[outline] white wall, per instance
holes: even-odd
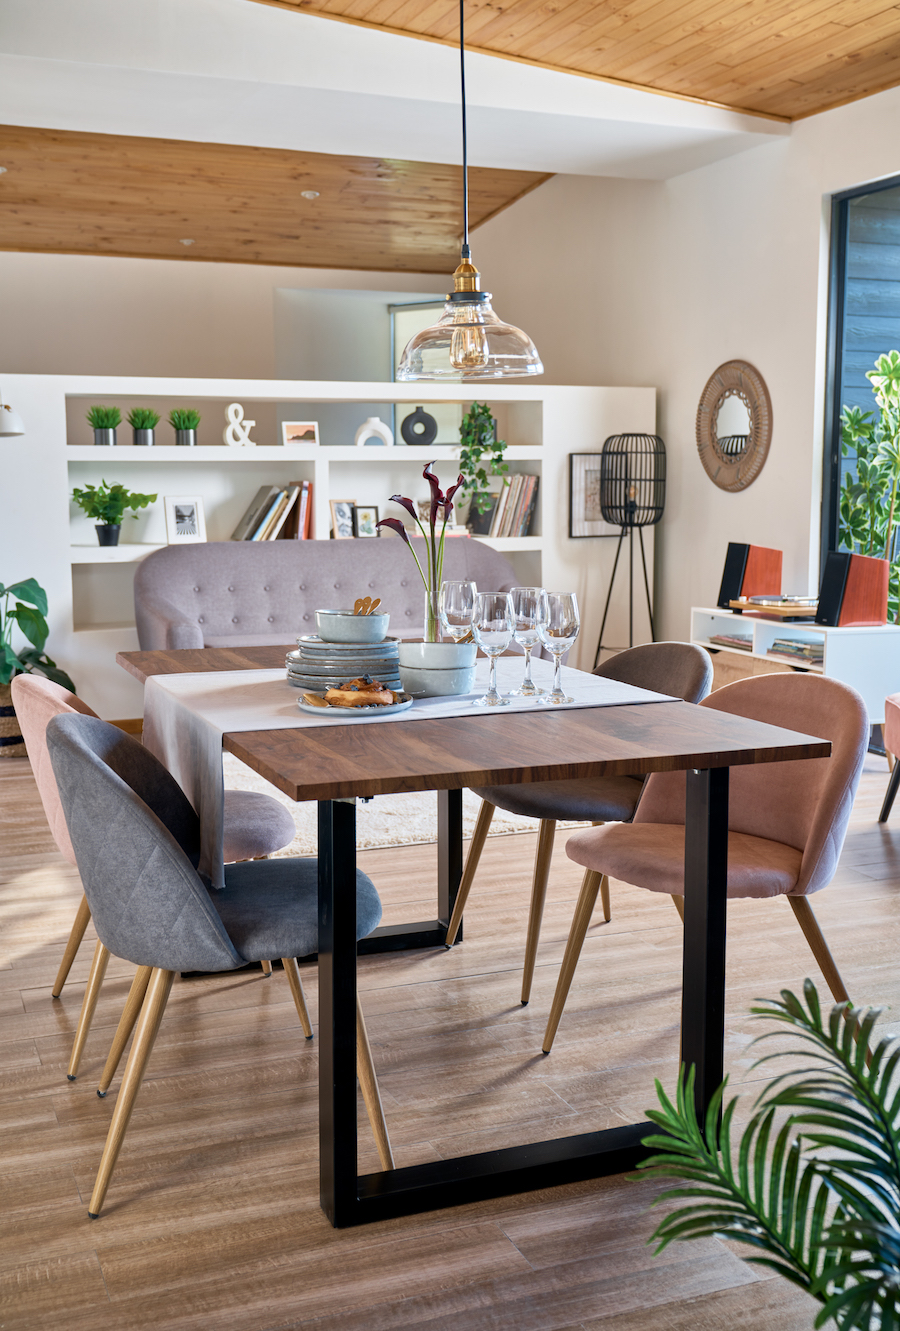
[[[0,290],[3,294],[0,324],[0,373],[76,374],[264,378],[277,378],[275,336],[275,292],[279,289],[343,288],[417,293],[434,291],[435,276],[91,256],[0,253]]]
[[[663,634],[679,638],[688,632],[688,607],[715,601],[728,539],[781,547],[785,554],[784,590],[799,593],[817,589],[830,194],[900,171],[900,90],[896,89],[794,124],[791,137],[662,183],[558,177],[474,233],[473,253],[502,317],[527,329],[538,345],[552,383],[653,384],[659,388],[659,429],[667,444],[669,468],[667,507],[657,546],[657,603]],[[762,372],[771,392],[774,421],[772,449],[762,474],[746,492],[734,495],[719,491],[704,473],[695,447],[694,422],[698,399],[707,379],[721,361],[746,358]]]

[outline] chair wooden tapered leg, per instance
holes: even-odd
[[[119,1021],[97,1091],[99,1097],[104,1098],[112,1081],[131,1033],[139,1015],[146,993],[152,971],[150,966],[140,966],[136,971],[126,1003]]]
[[[289,983],[304,1034],[307,1039],[313,1039],[313,1032],[304,993],[298,965],[296,958],[282,958],[283,967]]]
[[[260,962],[264,976],[270,976],[272,973],[272,965],[271,960],[264,960]]]
[[[879,824],[887,822],[900,782],[900,763],[895,763],[891,770],[891,774],[878,820]]]
[[[451,947],[455,941],[468,897],[488,832],[490,828],[495,808],[489,801],[482,801],[463,871],[455,904],[448,927],[445,942],[446,947]]]
[[[535,860],[521,995],[521,1002],[524,1006],[529,1002],[539,940],[556,828],[556,820],[542,819],[540,823],[539,836]]]
[[[130,1054],[108,1133],[89,1206],[89,1215],[93,1220],[99,1216],[124,1138],[135,1102],[158,1031],[173,982],[174,972],[153,968]]]
[[[67,1074],[68,1080],[75,1081],[86,1039],[90,1029],[94,1013],[108,964],[110,953],[98,939],[96,946],[71,1053]]]
[[[84,935],[87,926],[91,918],[91,912],[86,898],[83,894],[67,943],[65,950],[51,993],[53,998],[58,998],[61,992]]]
[[[357,996],[357,1074],[364,1102],[377,1147],[382,1170],[393,1170],[395,1166],[381,1099],[374,1068],[369,1040],[360,1003]]]
[[[603,875],[600,886],[601,904],[605,922],[610,922],[611,918],[611,904],[608,877]],[[592,826],[604,826],[604,821],[592,821]]]
[[[598,892],[607,882],[606,876],[589,869],[585,873],[574,915],[542,1045],[543,1053],[549,1053],[555,1037],[596,901]]]
[[[807,898],[788,896],[791,907],[836,1002],[849,1002],[849,996],[826,941]]]
[[[684,922],[684,900],[683,896],[672,894],[672,900],[673,902],[682,922]]]

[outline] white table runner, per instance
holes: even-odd
[[[475,692],[459,697],[416,700],[407,711],[390,715],[338,713],[313,716],[298,709],[297,700],[304,692],[287,683],[284,669],[152,676],[146,681],[143,744],[165,764],[184,790],[201,821],[200,869],[217,888],[223,886],[224,788],[222,766],[222,736],[227,732],[347,725],[390,724],[452,716],[506,715],[523,711],[551,712],[583,708],[674,701],[669,697],[569,668],[562,668],[563,686],[575,701],[550,708],[530,699],[511,698],[508,708],[479,708],[472,705],[487,689],[489,661],[478,660]],[[498,686],[503,694],[520,685],[524,668],[521,657],[500,658],[497,668]],[[532,671],[536,685],[548,689],[552,686],[553,663],[533,658]]]

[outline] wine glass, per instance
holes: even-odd
[[[540,614],[541,600],[544,593],[542,587],[513,587],[510,593],[515,615],[513,637],[523,647],[525,655],[525,672],[522,684],[519,688],[511,691],[510,697],[535,697],[544,693],[543,689],[536,686],[531,677],[531,652],[540,640],[537,627],[537,622]]]
[[[509,705],[509,701],[500,695],[496,682],[496,658],[508,647],[512,637],[515,620],[512,602],[509,593],[480,593],[476,595],[472,628],[476,643],[490,659],[490,679],[488,692],[473,704],[477,706],[496,706]]]
[[[475,601],[477,591],[475,583],[471,581],[446,581],[441,584],[439,596],[439,614],[443,629],[456,643],[471,635]]]
[[[580,618],[576,595],[572,593],[550,594],[545,592],[542,597],[541,610],[537,624],[540,641],[553,654],[555,664],[553,686],[551,692],[540,698],[538,702],[549,704],[571,703],[575,699],[567,696],[561,686],[561,658],[571,647],[577,638],[580,626]]]

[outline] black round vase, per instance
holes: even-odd
[[[97,524],[95,528],[100,546],[117,546],[118,544],[121,525]]]
[[[406,444],[410,446],[419,445],[429,446],[435,439],[438,428],[435,418],[424,411],[421,406],[417,406],[416,410],[405,418],[401,424],[401,434]]]

